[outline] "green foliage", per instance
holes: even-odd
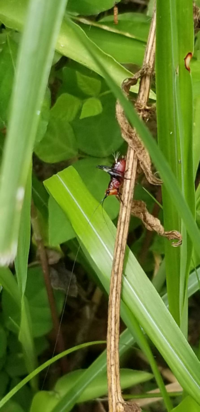
[[[182,232],[183,244],[181,248],[172,248],[170,243],[157,235],[152,238],[143,228],[139,219],[132,218],[124,271],[121,310],[121,316],[128,329],[122,335],[120,341],[120,356],[130,357],[130,351],[136,343],[147,359],[153,373],[121,369],[122,388],[130,388],[139,383],[142,392],[159,386],[166,410],[171,410],[179,402],[174,411],[199,410],[200,398],[199,361],[187,340],[188,318],[188,296],[192,296],[199,288],[200,240],[200,189],[195,190],[194,182],[200,159],[199,129],[200,87],[199,64],[200,37],[197,32],[194,47],[192,13],[192,3],[185,0],[180,4],[169,1],[157,2],[156,93],[150,92],[151,99],[157,101],[158,146],[120,90],[121,82],[142,64],[154,1],[141,14],[135,2],[132,13],[124,3],[119,2],[118,25],[113,20],[114,0],[48,0],[0,1],[0,130],[0,150],[1,172],[0,197],[0,255],[2,264],[15,259],[14,267],[0,267],[1,301],[0,324],[0,407],[2,411],[26,412],[45,411],[70,411],[76,403],[83,403],[107,394],[105,351],[88,366],[56,378],[53,389],[39,390],[38,374],[65,354],[59,355],[39,366],[40,360],[53,354],[46,337],[52,330],[51,310],[47,296],[41,265],[38,261],[38,245],[31,233],[31,200],[35,206],[42,241],[46,248],[48,261],[54,272],[64,274],[72,268],[74,256],[77,262],[74,273],[78,291],[78,298],[71,297],[63,318],[76,327],[76,313],[83,313],[91,298],[91,285],[96,284],[104,294],[108,294],[115,235],[114,222],[118,215],[119,203],[113,196],[100,205],[109,181],[109,175],[98,169],[97,165],[112,165],[114,152],[125,154],[127,147],[122,137],[115,115],[116,97],[120,101],[129,120],[144,142],[163,181],[163,210],[158,214],[166,230],[176,229]],[[156,349],[161,354],[188,396],[181,400],[171,401],[158,368],[159,357],[154,356]],[[156,210],[157,192],[140,180],[135,189],[135,199],[144,200],[150,212]],[[62,310],[64,294],[58,290],[54,292],[58,317]],[[73,347],[64,354],[88,347],[92,344],[78,345],[71,332],[69,344]],[[184,57],[194,48],[194,57],[191,63],[191,73],[185,68]],[[139,89],[137,84],[131,90],[134,94]],[[87,283],[91,284],[89,294],[87,294]],[[162,300],[160,294],[168,289]],[[156,383],[148,383],[154,376]],[[90,332],[96,329],[90,326]]]

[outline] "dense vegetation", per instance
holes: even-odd
[[[172,409],[178,411],[200,411],[199,322],[195,313],[199,310],[199,296],[200,234],[199,229],[200,191],[199,186],[200,134],[200,70],[199,9],[188,0],[177,2],[167,0],[157,1],[156,64],[149,104],[156,106],[156,112],[148,126],[152,136],[137,118],[129,103],[124,101],[120,86],[124,79],[137,71],[142,65],[153,8],[153,1],[118,1],[118,23],[113,16],[114,0],[47,0],[0,0],[0,136],[1,158],[0,209],[0,283],[2,287],[0,301],[0,407],[2,411],[27,412],[54,412],[76,410],[98,411],[102,407],[99,398],[107,395],[105,346],[107,317],[107,301],[119,203],[113,196],[105,200],[103,207],[99,204],[108,185],[109,177],[95,166],[112,165],[114,153],[126,154],[127,146],[122,138],[115,114],[116,98],[120,99],[129,120],[138,129],[163,182],[162,190],[148,184],[142,175],[137,181],[134,197],[145,201],[148,210],[162,221],[166,230],[179,230],[184,238],[181,248],[173,248],[170,242],[154,233],[146,231],[138,218],[131,219],[124,273],[121,314],[123,331],[120,342],[121,370],[121,384],[125,394],[133,398],[152,397],[147,392],[158,387],[161,392],[162,401],[151,400],[142,410],[163,411]],[[65,350],[73,354],[54,362],[52,356]],[[194,53],[189,70],[185,66],[184,59],[188,53]],[[138,89],[135,85],[131,91],[134,100]],[[172,395],[167,391],[172,381]]]

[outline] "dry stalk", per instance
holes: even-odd
[[[138,412],[142,409],[134,403],[124,401],[122,397],[120,382],[120,375],[119,370],[120,366],[118,344],[119,346],[120,320],[120,306],[121,288],[124,258],[127,239],[131,212],[133,194],[137,172],[138,162],[137,156],[135,155],[134,142],[140,140],[133,128],[131,135],[127,136],[126,128],[131,127],[125,117],[123,109],[117,101],[116,113],[118,122],[119,122],[123,137],[126,141],[130,136],[127,154],[126,165],[127,169],[126,178],[124,181],[122,199],[119,216],[117,230],[111,278],[109,301],[108,326],[107,337],[107,363],[109,412]],[[146,107],[150,89],[151,77],[154,68],[155,52],[155,29],[156,21],[154,12],[144,59],[143,67],[140,75],[141,79],[139,93],[137,98],[136,107],[141,109]],[[137,83],[138,75],[125,84],[124,90],[128,92],[132,83]]]
[[[46,251],[41,233],[39,221],[37,211],[32,200],[31,209],[31,221],[33,232],[34,237],[37,245],[43,273],[49,304],[53,326],[54,338],[57,344],[59,353],[63,352],[65,350],[65,346],[57,312],[53,291],[51,286],[48,260]],[[66,358],[62,358],[60,362],[63,374],[67,372],[67,363]]]
[[[123,184],[122,203],[121,201],[117,230],[111,278],[109,302],[107,342],[108,394],[110,412],[139,412],[140,408],[137,404],[124,401],[121,393],[119,369],[120,368],[118,346],[119,342],[120,324],[120,306],[121,288],[124,258],[129,226],[130,216],[131,214],[140,218],[147,229],[151,231],[155,231],[162,236],[176,241],[171,245],[175,247],[181,245],[182,241],[181,235],[177,230],[165,231],[159,219],[149,213],[144,202],[133,200],[133,195],[136,178],[142,171],[150,184],[159,185],[163,182],[153,174],[150,156],[143,143],[137,133],[132,127],[126,118],[122,106],[117,101],[116,110],[116,116],[121,130],[122,136],[128,144],[128,148],[126,162],[126,177]],[[149,109],[147,105],[150,90],[151,78],[154,69],[155,53],[155,43],[156,13],[154,12],[151,25],[142,68],[134,77],[125,80],[122,85],[123,92],[128,98],[130,87],[140,79],[139,91],[135,105],[135,108],[142,119],[147,120],[149,116]]]

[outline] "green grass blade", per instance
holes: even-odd
[[[20,307],[21,301],[21,295],[19,290],[17,286],[17,283],[11,271],[7,268],[0,268],[0,283],[3,288],[11,295],[14,301],[17,305],[19,307]]]
[[[16,271],[17,283],[16,288],[18,288],[20,292],[21,296],[21,310],[20,327],[18,337],[22,345],[24,356],[24,358],[28,373],[33,371],[37,364],[34,343],[31,326],[32,326],[30,314],[29,305],[24,295],[26,287],[27,275],[28,260],[30,245],[31,228],[30,225],[30,216],[31,198],[32,190],[31,167],[28,174],[28,175],[23,206],[22,209],[22,218],[20,224],[18,244],[18,249],[17,256],[15,260],[15,267]],[[31,383],[35,391],[37,388],[37,381],[35,378]]]
[[[157,107],[158,135],[159,145],[176,177],[178,183],[184,197],[194,217],[195,204],[192,143],[192,90],[191,77],[189,71],[185,69],[184,59],[188,53],[193,51],[193,14],[192,3],[185,1],[179,3],[168,0],[164,2],[157,2],[157,23],[156,70],[157,92]],[[192,250],[192,243],[187,234],[184,226],[181,222],[180,215],[178,211],[174,209],[174,205],[164,186],[163,191],[164,220],[166,230],[170,230],[172,226],[182,231],[183,243],[182,247],[178,249],[173,249],[166,241],[166,253],[165,258],[166,266],[169,306],[172,313],[178,324],[182,324],[183,328],[187,334],[187,315],[184,309],[187,309],[186,289]]]
[[[51,412],[56,410],[59,402],[59,398],[63,398],[70,390],[72,387],[76,386],[77,381],[79,381],[85,373],[86,370],[80,369],[71,372],[64,376],[59,379],[56,384],[54,388],[54,392],[50,394],[50,393],[46,391],[38,392],[34,398],[31,407],[30,412]],[[100,375],[96,377],[84,391],[78,399],[76,403],[81,403],[86,402],[97,399],[106,395],[107,393],[107,386],[106,371]],[[143,372],[135,370],[121,368],[120,371],[120,378],[122,391],[135,385],[149,381],[153,376],[147,372]],[[64,409],[59,408],[58,410],[63,410],[66,412],[66,408]]]
[[[93,379],[99,374],[106,369],[106,351],[104,351],[87,370],[84,375],[61,401],[60,401],[59,405],[60,409],[62,406],[66,408],[65,411],[66,412],[70,411],[77,401],[77,400],[82,392],[91,381]],[[121,350],[129,351],[130,347],[134,345],[134,338],[130,335],[130,331],[127,329],[123,333],[120,338],[119,353],[121,355],[126,352]],[[189,276],[188,289],[188,297],[192,296],[199,288],[199,285],[195,271]],[[168,300],[167,294],[162,297],[165,305],[168,305]],[[200,277],[200,268],[198,271]]]
[[[15,260],[15,267],[18,285],[21,294],[22,296],[25,292],[27,276],[28,259],[30,246],[31,226],[30,212],[31,204],[32,186],[31,171],[30,169],[28,176],[27,182],[26,184],[25,195],[22,210],[22,218],[20,223],[18,243],[18,249],[17,256]]]
[[[64,12],[67,0],[50,1],[40,0],[31,0],[29,6],[23,35],[17,63],[15,82],[12,101],[8,131],[2,165],[0,191],[0,224],[1,228],[0,237],[0,261],[1,265],[7,264],[14,259],[17,251],[17,244],[21,212],[26,182],[30,165],[34,141],[38,124],[41,105],[44,95],[53,56],[54,48]],[[17,3],[11,13],[18,8]],[[2,2],[0,3],[0,9],[2,9]]]
[[[18,384],[5,396],[0,400],[0,408],[14,396],[24,385],[30,381],[36,376],[43,370],[58,360],[67,355],[83,348],[91,346],[96,344],[100,344],[105,343],[102,341],[98,341],[94,342],[81,344],[65,351],[55,356],[40,366],[31,373]]]
[[[200,383],[199,374],[199,363],[189,345],[168,311],[157,293],[131,252],[127,248],[125,275],[123,279],[123,285],[122,300],[131,312],[137,319],[164,357],[173,371],[180,383],[192,396],[196,396],[200,402],[200,396],[199,387]],[[109,290],[109,279],[111,271],[115,234],[115,229],[105,213],[106,223],[99,207],[94,214],[97,203],[91,196],[83,184],[76,171],[71,167],[46,180],[45,185],[50,193],[55,199],[71,221],[72,226],[84,247],[91,257],[95,265],[98,269],[97,276],[100,271],[99,279],[107,291]]]
[[[37,365],[37,361],[34,342],[32,331],[32,321],[31,319],[29,305],[25,295],[23,295],[21,299],[21,310],[20,327],[19,331],[18,338],[21,343],[23,351],[25,364],[26,364],[27,372],[30,373],[34,371]],[[37,378],[33,377],[35,378],[31,381],[32,389],[37,390],[38,389],[38,385]]]

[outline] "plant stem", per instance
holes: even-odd
[[[50,278],[49,268],[47,256],[42,237],[40,227],[37,211],[32,200],[31,209],[31,221],[35,240],[37,244],[38,250],[39,255],[43,272],[46,289],[50,308],[54,334],[55,341],[55,345],[54,350],[55,350],[57,344],[59,353],[63,352],[65,350],[65,346],[60,324],[58,316],[54,297],[53,292],[51,285]],[[63,374],[67,372],[67,363],[66,358],[61,358],[61,361],[60,361]]]
[[[122,280],[124,259],[130,219],[133,194],[136,180],[137,163],[137,159],[133,148],[129,144],[127,153],[126,164],[127,171],[123,187],[122,200],[120,207],[112,268],[109,299],[108,321],[107,338],[107,363],[108,385],[109,412],[124,412],[133,411],[137,412],[141,409],[134,403],[128,403],[123,400],[121,392],[119,367],[120,369],[119,354],[120,313],[121,286]],[[155,53],[155,34],[156,20],[154,12],[150,29],[143,65],[141,72],[141,78],[138,96],[136,102],[136,109],[140,107],[140,109],[146,107],[148,101],[152,74],[154,69]],[[117,102],[116,112],[118,121],[122,132],[122,136],[125,135],[125,125],[127,122],[123,110]],[[136,77],[133,77],[133,84]],[[142,110],[139,115],[142,117]],[[129,85],[131,85],[131,78]]]

